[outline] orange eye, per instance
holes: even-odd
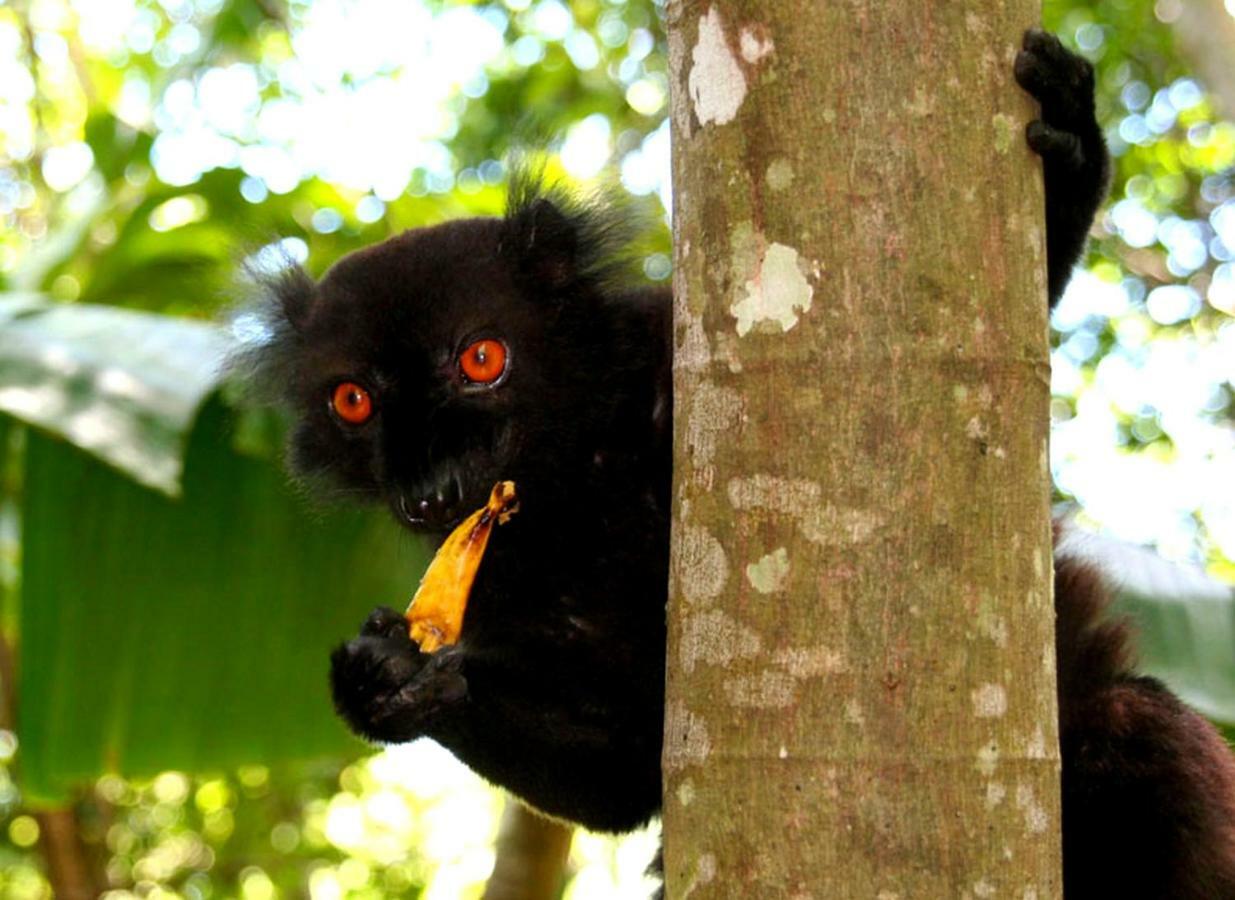
[[[502,342],[492,339],[484,339],[472,343],[463,351],[459,358],[459,365],[465,377],[471,382],[481,384],[494,384],[505,372],[507,360],[507,350]]]
[[[368,392],[359,385],[353,382],[342,382],[335,387],[332,397],[332,406],[335,412],[341,419],[350,424],[359,425],[367,421],[372,415],[372,401]]]

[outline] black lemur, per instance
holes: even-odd
[[[524,180],[513,191],[505,218],[462,220],[407,232],[343,258],[317,283],[296,269],[272,283],[264,308],[273,337],[247,359],[257,381],[277,391],[298,416],[288,451],[294,471],[387,504],[398,522],[414,531],[443,536],[466,514],[483,505],[496,480],[515,480],[523,508],[495,537],[475,583],[460,643],[429,655],[418,652],[401,613],[380,607],[331,658],[336,709],[356,732],[378,742],[399,742],[430,735],[480,774],[548,813],[608,832],[636,827],[659,812],[671,471],[670,297],[667,288],[622,289],[613,278],[614,217]],[[1098,579],[1077,562],[1061,557],[1056,571],[1057,639],[1063,773],[1064,884],[1068,897],[1235,898],[1235,764],[1216,731],[1154,680],[1131,672],[1124,628],[1100,619],[1106,598]],[[1015,77],[1042,105],[1026,137],[1045,165],[1050,302],[1056,302],[1080,253],[1107,180],[1107,153],[1094,113],[1092,68],[1044,32],[1031,31],[1015,64]]]

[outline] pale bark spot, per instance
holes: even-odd
[[[695,797],[695,789],[693,783],[690,779],[685,779],[679,786],[677,790],[677,798],[682,806],[689,806],[693,801]]]
[[[914,89],[913,97],[904,103],[904,107],[909,114],[917,118],[924,118],[930,116],[935,110],[937,102],[935,96],[919,86]]]
[[[851,699],[845,702],[844,711],[844,717],[846,722],[854,725],[861,726],[865,724],[865,718],[861,706],[857,700]]]
[[[700,20],[697,41],[692,51],[692,65],[688,78],[688,91],[697,118],[702,125],[728,123],[734,119],[746,95],[747,87],[742,69],[730,50],[719,11],[711,6]]]
[[[711,359],[711,351],[701,316],[697,315],[691,310],[686,286],[682,285],[674,288],[674,311],[675,329],[682,329],[682,336],[677,342],[673,357],[673,367],[688,370],[705,368]]]
[[[686,63],[686,49],[684,29],[671,27],[668,31],[668,57],[670,70],[673,74],[675,87],[681,84]],[[690,112],[690,106],[683,92],[675,89],[670,92],[670,107],[676,133],[688,139],[692,136],[693,124]]]
[[[669,706],[666,717],[664,752],[664,768],[669,771],[677,771],[691,765],[700,765],[708,759],[711,751],[710,737],[704,720],[690,711],[681,703],[677,702]]]
[[[704,605],[711,603],[723,591],[728,575],[728,563],[722,545],[705,529],[698,526],[684,525],[673,530],[673,554],[676,583],[686,601],[691,604]]]
[[[1007,698],[1005,689],[999,684],[985,684],[971,692],[975,716],[982,718],[996,718],[1001,717],[1007,712]]]
[[[828,674],[836,674],[848,671],[848,665],[842,653],[828,647],[821,646],[804,648],[785,648],[777,651],[774,656],[774,661],[787,670],[796,678],[803,679]]]
[[[983,879],[975,883],[973,887],[973,892],[976,897],[981,898],[985,898],[994,897],[996,893],[995,887]]]
[[[820,546],[829,546],[844,542],[857,542],[869,539],[883,523],[882,515],[874,510],[840,508],[830,505],[821,505],[822,488],[816,483],[802,479],[791,479],[762,474],[746,478],[733,478],[726,487],[731,506],[740,511],[767,511],[793,518],[806,539]]]
[[[754,64],[758,63],[774,50],[774,44],[766,29],[757,25],[743,28],[740,34],[740,50],[743,58],[747,63]]]
[[[738,622],[721,610],[709,610],[689,617],[685,622],[679,648],[682,667],[686,673],[692,672],[698,662],[726,666],[735,659],[753,656],[761,650],[761,640],[754,631]]]
[[[716,385],[706,381],[698,384],[692,397],[685,438],[692,464],[699,470],[712,465],[719,436],[732,430],[742,417],[743,404],[741,395],[733,389]]]
[[[675,350],[673,362],[674,368],[686,370],[705,368],[711,362],[711,350],[702,321],[699,317],[690,316],[678,320],[684,324],[684,333],[680,343]]]
[[[997,742],[991,741],[978,749],[975,767],[980,773],[988,777],[994,773],[998,765],[1000,754]]]
[[[981,633],[988,638],[998,647],[1004,648],[1008,645],[1009,631],[1006,619],[996,614],[992,608],[992,604],[988,601],[984,601],[978,611],[978,622]]]
[[[708,884],[714,880],[717,872],[717,863],[715,855],[711,853],[704,853],[697,860],[695,870],[682,894],[683,900],[691,895],[699,886]]]
[[[992,810],[1000,804],[1006,796],[1006,788],[1001,784],[997,782],[988,782],[986,792],[985,802],[988,810]]]
[[[730,312],[736,319],[736,329],[739,336],[744,336],[757,326],[766,326],[760,330],[787,332],[797,324],[801,314],[810,311],[814,290],[805,275],[796,250],[780,243],[772,243],[763,255],[758,271],[753,278],[745,283],[746,296],[730,306]]]
[[[766,176],[766,180],[770,189],[777,192],[786,190],[792,185],[795,175],[791,162],[784,158],[778,158],[768,165]]]
[[[772,594],[784,590],[789,576],[790,568],[787,548],[780,547],[753,563],[747,565],[745,570],[748,581],[758,591],[763,594]]]
[[[992,143],[996,152],[1002,155],[1008,153],[1014,143],[1018,143],[1021,132],[1021,128],[1016,119],[1005,113],[998,113],[992,117],[992,125],[994,134]]]
[[[803,507],[818,505],[822,495],[820,484],[804,479],[791,479],[763,474],[758,474],[747,478],[734,478],[729,482],[727,491],[731,503],[737,510],[767,510],[786,515],[797,515]]]
[[[873,510],[847,509],[829,505],[803,510],[798,524],[808,541],[823,546],[845,543],[866,541],[883,523],[882,515]]]
[[[724,687],[729,703],[734,706],[760,708],[779,707],[787,707],[793,703],[796,681],[790,674],[777,671],[764,671],[756,674],[735,676],[724,681]]]
[[[1029,740],[1026,747],[1026,757],[1032,759],[1047,759],[1048,753],[1046,739],[1042,727],[1038,726]]]
[[[1035,797],[1032,787],[1026,784],[1018,785],[1016,796],[1016,806],[1023,811],[1026,829],[1032,834],[1040,834],[1047,830],[1049,819],[1048,814]]]
[[[724,363],[731,373],[737,374],[743,371],[743,367],[739,351],[740,339],[734,334],[726,330],[713,335],[716,345],[716,359]]]

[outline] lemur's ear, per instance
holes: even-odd
[[[254,292],[250,300],[229,312],[230,330],[236,341],[222,368],[245,392],[260,402],[278,402],[289,388],[302,343],[302,336],[313,305],[316,287],[311,277],[297,265],[289,263],[275,272],[250,270]]]
[[[296,332],[301,331],[308,317],[313,301],[315,284],[308,274],[298,265],[290,265],[275,275],[264,278],[263,283],[267,306],[266,314],[267,320],[280,318]]]
[[[557,184],[545,184],[542,170],[516,164],[512,166],[502,251],[535,291],[561,295],[579,288],[585,292],[629,282],[637,255],[634,245],[645,224],[644,218],[633,209],[628,196],[614,184],[579,191]]]
[[[542,197],[534,200],[508,217],[508,237],[504,245],[515,259],[520,268],[533,282],[551,289],[563,289],[581,276],[579,261],[580,237],[578,223],[550,199]]]

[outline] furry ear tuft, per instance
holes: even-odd
[[[580,287],[604,289],[613,283],[626,280],[634,259],[633,242],[643,230],[643,224],[625,194],[615,188],[577,194],[557,184],[547,185],[541,170],[517,163],[512,168],[506,217],[507,235],[501,246],[534,287],[558,293]]]
[[[274,274],[263,278],[263,286],[271,302],[277,305],[278,310],[288,325],[298,332],[302,330],[308,317],[312,302],[315,285],[312,279],[299,265],[291,264]]]
[[[239,383],[242,390],[261,403],[279,403],[292,379],[292,367],[300,346],[302,332],[312,308],[315,288],[312,278],[297,264],[286,260],[284,265],[273,271],[247,266],[244,271],[248,278],[250,299],[232,311],[227,324],[237,343],[223,366],[225,373]]]

